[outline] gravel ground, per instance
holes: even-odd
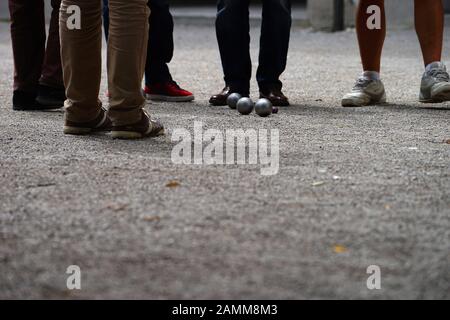
[[[13,65],[7,24],[2,23],[0,30],[1,83],[0,90],[0,298],[63,298],[236,299],[409,298],[416,299],[449,298],[450,264],[450,142],[450,104],[443,104],[441,109],[428,109],[416,102],[422,69],[418,43],[414,31],[397,31],[389,34],[384,57],[384,75],[390,105],[357,109],[344,109],[339,106],[339,99],[352,85],[360,69],[354,31],[330,34],[293,29],[288,71],[283,76],[286,91],[294,105],[267,119],[241,116],[225,107],[208,107],[208,97],[222,88],[221,69],[213,26],[178,25],[176,29],[176,53],[171,68],[179,83],[195,92],[197,99],[194,103],[180,104],[155,103],[148,106],[152,114],[165,123],[169,135],[158,139],[132,142],[114,141],[107,136],[77,137],[61,135],[63,112],[20,113],[10,110]],[[173,164],[171,133],[177,128],[193,129],[194,121],[202,121],[205,128],[223,130],[235,128],[278,129],[280,133],[280,170],[276,176],[262,176],[257,165],[199,166]],[[70,265],[79,265],[82,273],[82,290],[69,291],[66,287],[66,268]],[[368,265],[379,265],[382,273],[382,290],[367,290]],[[252,29],[254,42],[252,52],[256,62],[258,29]],[[450,41],[446,41],[445,60],[450,63]]]

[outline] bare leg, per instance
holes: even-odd
[[[422,50],[425,67],[432,62],[441,61],[442,56],[444,24],[444,12],[443,5],[441,0],[415,0],[415,22],[416,30]]]
[[[381,57],[386,34],[386,21],[384,5],[384,0],[361,0],[358,8],[356,26],[360,51],[364,71],[371,71],[380,72],[381,66]],[[381,29],[368,29],[367,22],[373,13],[367,13],[369,7],[374,5],[377,6],[381,9]]]

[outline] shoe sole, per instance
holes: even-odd
[[[184,97],[175,97],[160,95],[154,95],[146,94],[146,99],[149,100],[153,101],[170,102],[189,102],[195,100],[195,98],[193,95]]]
[[[111,137],[114,139],[128,140],[132,140],[155,137],[162,136],[165,134],[164,128],[158,132],[153,134],[150,134],[146,135],[138,132],[126,131],[111,131]]]
[[[63,133],[69,135],[85,135],[93,132],[93,129],[89,128],[73,127],[68,126],[64,126]]]
[[[60,109],[63,107],[61,106],[57,106],[41,105],[43,106],[29,107],[13,106],[13,110],[16,111],[40,111],[53,110]]]
[[[378,100],[373,99],[366,103],[363,102],[359,103],[355,102],[355,99],[349,98],[344,98],[341,103],[342,105],[342,107],[353,107],[353,108],[369,106],[381,105],[386,104],[386,102],[387,100],[385,95],[383,95],[383,97]]]
[[[423,103],[429,104],[438,103],[442,103],[448,101],[450,101],[450,89],[448,89],[433,95],[433,97],[429,99],[425,99],[421,97],[419,99],[420,102]]]
[[[111,137],[114,139],[133,140],[136,139],[141,139],[145,136],[142,134],[137,132],[121,131],[113,131],[111,133]]]
[[[225,101],[224,103],[220,102],[221,103],[217,102],[210,102],[208,103],[212,106],[227,106],[227,104]]]
[[[373,106],[382,105],[386,104],[386,101],[371,102],[363,104],[358,104],[351,101],[343,100],[342,103],[342,107],[349,108],[356,108],[360,107]]]

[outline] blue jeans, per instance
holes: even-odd
[[[145,83],[148,85],[159,83],[165,83],[173,81],[168,66],[173,57],[174,46],[173,39],[173,33],[174,27],[173,18],[169,10],[169,6],[166,0],[151,0],[147,3],[151,10],[151,15],[149,19],[150,28],[149,33],[149,40],[147,57],[145,75]],[[109,26],[109,17],[108,0],[103,0],[103,19],[106,39],[108,38]]]

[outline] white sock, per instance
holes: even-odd
[[[441,61],[436,61],[431,63],[426,66],[425,71],[428,72],[431,70],[436,68],[437,67],[441,67],[442,63]]]
[[[363,77],[370,80],[374,80],[376,81],[380,80],[380,73],[375,71],[364,71],[362,74]]]

